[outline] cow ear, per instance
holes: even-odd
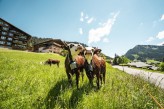
[[[96,50],[93,48],[92,51],[93,52]]]
[[[69,48],[71,48],[75,45],[73,44],[71,44],[70,43]]]

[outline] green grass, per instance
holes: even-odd
[[[64,67],[64,60],[65,58],[59,55],[55,54],[48,54],[34,53],[19,51],[12,50],[0,49],[0,109],[51,109],[55,108],[56,109],[63,108],[86,109],[139,109],[143,108],[146,109],[158,109],[158,106],[147,93],[147,89],[164,107],[164,90],[161,89],[153,85],[148,83],[137,77],[132,76],[113,68],[108,64],[107,65],[106,84],[102,86],[100,90],[95,87],[90,87],[87,77],[85,76],[83,83],[80,77],[80,89],[78,90],[76,89],[75,80],[75,75],[73,78],[73,83],[74,83],[72,88],[68,87],[68,83]],[[58,59],[61,61],[59,69],[56,65],[51,66],[40,64],[40,62],[43,62],[49,58]]]

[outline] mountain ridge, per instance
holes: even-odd
[[[135,47],[127,51],[128,52],[124,55],[131,60],[136,60],[134,59],[138,60],[145,61],[150,59],[160,61],[162,61],[164,57],[164,45],[160,46],[156,45],[136,45]]]

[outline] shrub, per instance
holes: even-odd
[[[163,71],[164,71],[164,62],[162,62],[159,67],[160,67],[160,70]]]

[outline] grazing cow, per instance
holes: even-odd
[[[101,49],[99,49],[95,48],[95,49],[91,47],[87,48],[85,48],[84,53],[84,55],[86,59],[86,63],[85,66],[86,64],[86,69],[90,71],[87,71],[90,73],[85,72],[89,75],[87,75],[89,79],[91,84],[93,84],[93,79],[95,74],[97,78],[97,84],[98,90],[100,86],[99,83],[100,80],[102,85],[102,79],[103,77],[103,81],[105,85],[105,79],[106,69],[106,65],[105,60],[101,57],[99,55],[101,51]]]
[[[49,64],[51,66],[53,64],[57,64],[58,68],[59,66],[60,61],[59,60],[49,59],[45,62],[45,64]]]
[[[82,81],[83,79],[83,71],[85,60],[83,56],[77,54],[81,53],[82,49],[83,51],[83,46],[79,44],[75,44],[73,43],[67,44],[65,43],[64,49],[68,51],[68,53],[65,60],[65,66],[66,72],[68,79],[68,80],[71,86],[72,84],[72,77],[75,73],[76,77],[76,83],[77,89],[79,88],[78,83],[79,85],[80,71],[82,74]]]

